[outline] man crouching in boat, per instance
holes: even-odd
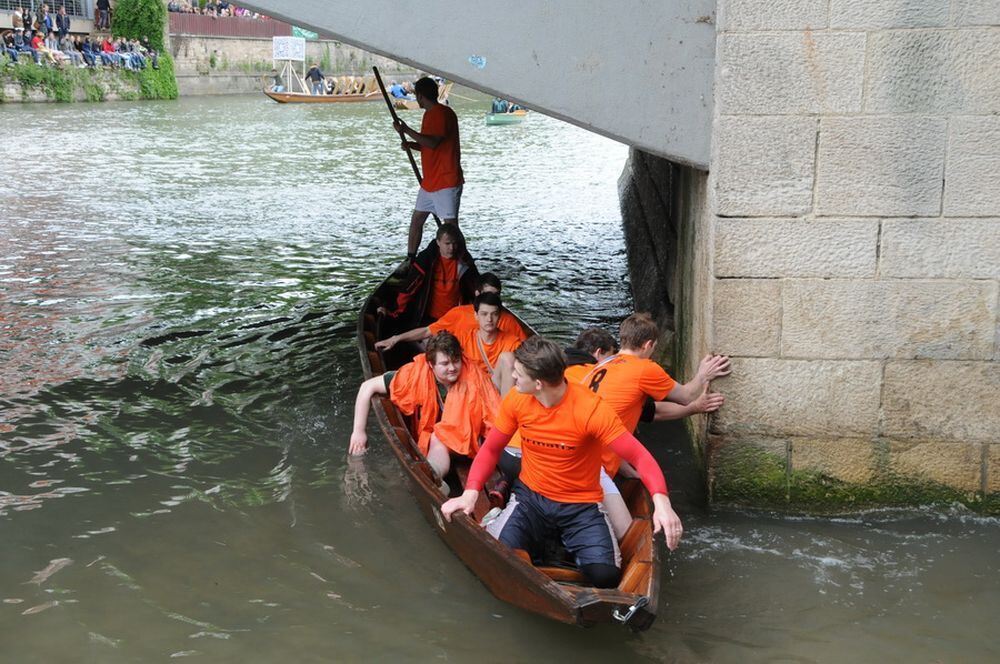
[[[402,413],[415,418],[418,447],[438,475],[443,478],[450,468],[450,452],[471,457],[478,451],[480,438],[485,436],[499,404],[499,398],[488,377],[463,358],[461,346],[455,336],[448,332],[441,332],[428,339],[426,351],[398,370],[374,377],[362,383],[356,399],[353,430],[348,451],[353,455],[363,454],[367,446],[366,428],[370,401],[374,395],[387,395]]]
[[[502,451],[514,433],[521,432],[523,465],[510,502],[488,529],[503,543],[514,549],[526,549],[535,560],[547,538],[557,536],[576,561],[581,572],[595,587],[616,587],[621,577],[620,553],[609,522],[600,506],[603,496],[599,478],[603,448],[607,446],[635,467],[655,503],[652,519],[654,533],[664,531],[669,549],[675,549],[682,535],[682,523],[671,506],[664,477],[654,458],[627,430],[612,408],[581,384],[567,383],[564,377],[566,365],[562,350],[553,342],[537,336],[527,339],[515,353],[514,387],[503,400],[492,429],[472,465],[463,495],[444,502],[440,510],[446,519],[459,510],[472,515],[479,492],[494,469]]]

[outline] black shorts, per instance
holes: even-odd
[[[486,529],[500,541],[511,548],[526,550],[534,559],[541,555],[546,540],[558,538],[579,566],[598,563],[620,567],[620,553],[609,522],[598,503],[562,503],[551,500],[533,491],[519,481],[514,483],[513,494],[505,509]]]

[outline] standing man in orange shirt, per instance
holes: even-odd
[[[464,179],[461,163],[459,128],[457,116],[451,108],[438,102],[438,87],[436,81],[424,76],[413,85],[417,103],[424,111],[420,132],[415,131],[401,120],[397,119],[395,127],[398,132],[413,139],[402,143],[404,150],[408,147],[419,151],[421,156],[422,180],[411,219],[408,238],[407,255],[410,262],[414,259],[421,240],[424,223],[430,214],[434,212],[443,223],[458,224],[458,214]]]
[[[557,344],[535,335],[524,342],[515,353],[514,376],[515,386],[502,401],[493,426],[470,469],[463,495],[446,501],[440,509],[447,520],[457,511],[472,514],[479,493],[512,435],[519,430],[522,435],[523,468],[510,502],[488,529],[503,543],[514,549],[525,549],[536,559],[548,537],[559,537],[586,578],[596,587],[616,587],[621,577],[619,551],[610,526],[600,506],[602,494],[599,478],[602,450],[609,447],[634,465],[653,499],[653,532],[664,531],[669,549],[675,549],[682,535],[681,521],[671,507],[663,474],[655,460],[625,428],[610,406],[580,384],[569,383],[564,379],[565,358]]]

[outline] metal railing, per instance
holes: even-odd
[[[54,16],[60,6],[65,6],[67,12],[71,17],[93,19],[93,0],[44,0],[44,3],[48,5],[50,13]],[[43,3],[42,0],[0,0],[0,12],[11,12],[18,7],[29,9],[34,17]]]
[[[269,38],[275,36],[290,36],[292,32],[291,25],[283,22],[271,19],[256,19],[241,17],[217,17],[186,13],[168,12],[170,34],[177,35],[212,36],[259,38]]]

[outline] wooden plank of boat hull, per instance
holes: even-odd
[[[530,566],[523,563],[514,564],[510,551],[495,540],[473,521],[464,517],[457,517],[450,523],[445,522],[440,513],[441,495],[426,469],[421,468],[426,462],[418,463],[403,449],[392,428],[382,427],[405,472],[418,506],[428,522],[466,565],[495,596],[504,601],[563,622],[574,623],[578,620],[570,597],[555,583]],[[378,419],[388,425],[383,411]]]

